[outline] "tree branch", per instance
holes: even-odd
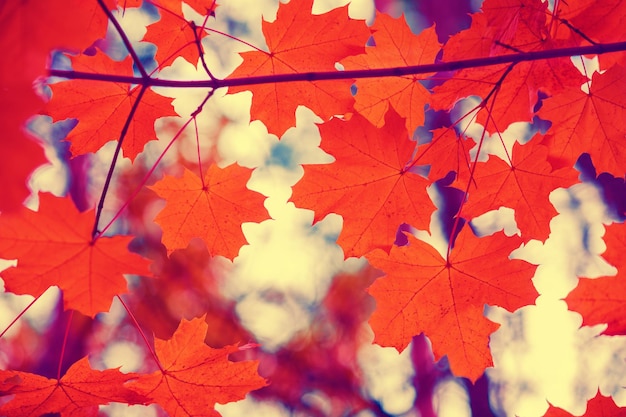
[[[94,240],[101,236],[104,231],[99,231],[98,226],[99,222],[104,206],[104,204],[116,165],[123,143],[135,113],[147,88],[148,87],[142,86],[132,107],[120,134],[109,169],[97,207],[96,211],[94,224],[92,232],[92,236]]]
[[[140,59],[132,46],[132,45],[125,32],[115,17],[111,12],[106,5],[103,0],[97,0],[101,8],[111,22],[114,26],[127,50],[128,51],[137,67],[137,68],[141,75],[144,79],[149,77]]]
[[[267,75],[265,76],[187,81],[100,74],[63,70],[49,69],[49,75],[73,79],[81,79],[134,84],[138,84],[148,87],[208,88],[216,89],[221,87],[254,85],[276,83],[304,81],[317,81],[372,78],[400,76],[452,71],[511,63],[516,63],[583,55],[599,55],[607,53],[626,51],[626,41],[613,43],[592,45],[504,55],[413,66],[359,70],[315,72]]]

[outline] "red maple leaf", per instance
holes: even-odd
[[[397,229],[404,222],[418,228],[427,228],[434,208],[425,188],[429,181],[407,169],[417,144],[409,139],[404,120],[390,108],[383,127],[378,129],[358,113],[349,120],[335,119],[321,125],[322,149],[336,158],[333,164],[306,166],[304,177],[294,186],[291,200],[299,207],[315,210],[315,222],[330,213],[341,214],[344,219],[343,229],[337,241],[344,251],[346,257],[361,256],[375,248],[390,249],[395,239]]]
[[[137,377],[135,373],[123,374],[117,369],[109,369],[102,371],[94,370],[90,367],[88,359],[84,357],[72,365],[61,379],[50,379],[32,373],[7,370],[0,371],[0,396],[15,396],[0,407],[0,414],[5,417],[37,417],[51,413],[60,413],[61,417],[73,417],[94,416],[98,415],[98,406],[107,404],[111,402],[121,402],[129,404],[142,404],[148,401],[146,397],[125,387],[124,383]]]
[[[539,89],[548,94],[555,94],[569,86],[578,87],[584,82],[584,78],[567,57],[555,59],[516,63],[489,67],[468,68],[459,71],[440,86],[435,87],[432,102],[434,109],[450,109],[459,99],[473,95],[481,96],[484,100],[491,96],[492,103],[479,112],[477,120],[486,126],[488,118],[492,117],[496,127],[490,127],[490,131],[504,131],[511,123],[519,121],[531,121],[538,98]],[[450,38],[444,47],[444,60],[451,60],[505,55],[517,52],[528,52],[554,49],[561,47],[571,46],[571,43],[551,36],[546,3],[536,0],[486,0],[482,6],[483,12],[474,14],[471,27]]]
[[[321,15],[311,15],[313,0],[302,0],[280,5],[275,23],[263,22],[263,29],[269,52],[257,51],[241,53],[244,61],[228,78],[240,78],[281,74],[291,74],[318,71],[335,71],[335,64],[348,56],[362,53],[370,32],[362,21],[353,20],[347,17],[347,6],[335,9]],[[335,81],[272,83],[253,86],[229,87],[229,93],[251,90],[253,94],[251,113],[252,120],[262,120],[267,127],[269,132],[281,137],[287,128],[295,126],[295,111],[298,105],[305,105],[326,121],[332,116],[351,112],[354,101],[350,89],[354,80],[339,80]]]
[[[623,17],[626,12],[625,8],[626,4],[619,0],[606,0],[601,2],[593,0],[578,0],[573,2],[567,1],[557,1],[558,8],[556,14],[558,18],[568,22],[573,29],[572,38],[583,44],[618,42],[623,41],[622,29],[623,25]],[[614,64],[626,65],[625,54],[602,54],[597,56],[601,69],[608,69]]]
[[[593,325],[607,323],[608,327],[603,333],[609,335],[615,335],[626,334],[626,317],[624,313],[624,306],[626,302],[626,278],[623,253],[626,249],[626,223],[609,225],[604,238],[608,250],[602,255],[608,262],[619,268],[616,276],[593,279],[581,278],[576,288],[567,296],[566,301],[570,310],[580,313],[583,317],[583,325]]]
[[[59,198],[49,194],[40,194],[40,209],[35,212],[23,207],[20,212],[0,214],[0,257],[7,259],[17,259],[17,265],[1,272],[7,291],[17,294],[28,294],[38,297],[51,286],[57,286],[62,290],[65,309],[75,309],[93,318],[99,312],[108,311],[114,296],[127,291],[123,274],[149,275],[148,261],[138,255],[127,251],[131,236],[100,237],[93,239],[92,234],[95,219],[93,210],[81,213],[75,207],[70,197]]]
[[[553,206],[549,203],[549,194],[557,188],[562,187],[566,188],[577,182],[577,172],[571,167],[561,169],[554,171],[547,161],[548,149],[544,146],[537,144],[532,140],[524,146],[515,141],[512,151],[511,160],[507,162],[495,156],[490,156],[488,161],[478,163],[472,178],[472,184],[468,201],[463,207],[462,212],[470,218],[472,218],[491,210],[496,210],[502,206],[514,209],[516,223],[521,231],[525,241],[532,239],[546,240],[550,232],[549,222],[557,213]]]
[[[178,12],[180,10],[182,16],[182,6],[181,8],[183,2],[192,8],[198,13],[202,15],[212,15],[218,6],[215,0],[149,0],[145,0],[150,3],[160,8],[165,8],[169,10]]]
[[[445,45],[445,53],[446,59],[465,59],[478,56],[494,56],[508,54],[517,50],[524,50],[538,47],[541,42],[551,38],[547,24],[547,20],[549,16],[548,5],[538,0],[485,0],[481,6],[481,11],[472,15],[472,25],[467,29],[451,37]],[[465,39],[465,44],[461,41]]]
[[[232,260],[246,241],[241,228],[243,222],[259,222],[266,219],[267,215],[263,204],[265,197],[246,188],[246,184],[250,177],[250,170],[234,164],[223,169],[212,163],[202,179],[185,168],[182,178],[167,176],[149,188],[167,201],[165,208],[158,214],[155,220],[163,230],[163,243],[169,252],[187,247],[191,238],[200,238],[204,240],[211,255],[222,255]]]
[[[78,123],[65,139],[71,142],[70,150],[74,156],[90,152],[96,152],[107,142],[119,139],[122,129],[139,94],[140,86],[133,87],[124,83],[104,82],[96,80],[70,80],[49,85],[53,92],[52,98],[46,107],[46,113],[56,120],[71,118],[78,118]],[[124,155],[132,160],[142,151],[147,141],[156,139],[154,124],[157,118],[176,115],[171,104],[172,99],[161,96],[148,88],[142,97],[123,142]],[[130,56],[120,62],[114,61],[101,51],[94,56],[81,55],[71,58],[73,69],[79,71],[117,75],[132,76],[132,60]]]
[[[509,254],[520,245],[521,240],[518,236],[507,237],[500,233],[488,237],[478,238],[466,227],[459,233],[454,247],[446,259],[430,245],[409,235],[409,246],[394,246],[389,254],[377,249],[365,256],[374,267],[383,270],[386,275],[376,280],[368,291],[376,299],[377,307],[370,319],[370,323],[375,333],[375,342],[385,346],[393,346],[400,351],[406,347],[413,336],[423,332],[431,339],[435,360],[447,354],[452,369],[456,375],[467,377],[475,381],[492,362],[488,344],[490,334],[500,326],[488,320],[483,314],[485,304],[501,306],[510,311],[532,303],[538,294],[530,281],[536,267],[520,260],[509,260]]]
[[[475,94],[485,99],[491,96],[491,102],[482,104],[476,120],[486,126],[491,133],[498,131],[503,133],[511,123],[522,121],[530,122],[534,113],[533,109],[538,100],[538,90],[537,86],[541,86],[543,91],[558,92],[571,85],[580,86],[584,80],[569,60],[554,60],[525,62],[514,65],[509,73],[510,65],[502,65],[480,68],[474,68],[460,71],[442,85],[435,87],[433,97],[431,101],[434,109],[451,109],[458,100]]]
[[[372,30],[375,46],[367,47],[364,54],[341,60],[347,70],[357,69],[362,70],[376,68],[399,67],[433,63],[441,48],[434,27],[424,30],[418,35],[413,35],[404,18],[394,19],[384,14],[377,14]],[[420,77],[415,75],[409,75],[401,77],[369,78],[356,81],[357,93],[355,97],[356,101],[354,108],[376,126],[381,127],[385,121],[384,116],[391,105],[399,115],[406,118],[407,131],[412,132],[424,122],[424,107],[430,102],[430,93],[420,82]]]
[[[538,114],[542,118],[552,121],[552,127],[545,138],[545,144],[549,147],[551,160],[555,166],[572,166],[582,152],[590,153],[598,172],[610,172],[620,176],[626,172],[626,144],[622,122],[626,117],[626,100],[623,93],[626,89],[626,68],[615,65],[602,74],[594,72],[589,93],[581,90],[580,86],[570,88],[561,94],[546,99]]]
[[[612,397],[605,397],[598,391],[596,396],[588,401],[586,413],[579,417],[626,417],[626,408],[621,408],[616,405]],[[574,415],[560,408],[550,405],[550,407],[544,416],[545,417],[574,417]]]
[[[155,339],[155,351],[160,363],[160,370],[148,375],[141,376],[137,381],[129,383],[127,387],[150,398],[152,402],[159,403],[172,417],[187,416],[221,416],[214,408],[215,402],[223,404],[241,399],[249,392],[267,385],[266,380],[257,374],[257,361],[230,362],[227,355],[239,351],[238,346],[229,346],[219,349],[214,349],[206,345],[204,341],[208,328],[203,317],[188,321],[183,319],[171,339],[166,341]]]
[[[0,211],[3,212],[19,210],[30,192],[27,182],[28,178],[35,168],[47,161],[42,148],[34,139],[32,135],[26,133],[22,125],[25,120],[38,110],[42,104],[32,91],[32,84],[29,82],[26,88],[18,82],[5,88],[5,81],[0,80],[0,90],[4,92],[0,96],[0,122],[3,132],[0,136],[0,177],[3,183],[2,194],[0,201]],[[20,97],[16,102],[13,97]]]
[[[623,17],[626,13],[626,4],[619,0],[605,0],[600,2],[592,0],[578,0],[573,2],[567,1],[558,1],[559,8],[557,12],[559,18],[565,19],[576,29],[577,33],[584,35],[586,39],[581,36],[576,36],[580,43],[587,40],[593,40],[603,42],[618,42],[623,40],[622,32],[623,22]]]
[[[26,2],[19,0],[5,0],[0,3],[0,47],[2,54],[0,61],[0,123],[2,130],[0,137],[0,176],[3,180],[2,196],[0,200],[0,211],[19,210],[25,198],[29,195],[30,191],[27,187],[27,178],[36,167],[46,162],[42,148],[24,131],[23,126],[27,119],[41,110],[43,103],[33,90],[33,80],[45,74],[45,66],[52,48],[64,48],[74,50],[84,50],[96,39],[105,37],[107,26],[107,19],[97,2],[86,2],[82,0],[33,0]],[[45,16],[45,20],[33,24],[33,16]],[[112,1],[105,1],[106,6],[111,9],[116,7]]]

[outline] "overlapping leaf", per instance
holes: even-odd
[[[430,28],[423,31],[418,35],[413,35],[404,18],[394,19],[384,14],[378,14],[372,28],[375,46],[366,47],[366,53],[342,60],[342,64],[349,70],[357,69],[361,70],[391,67],[401,67],[433,63],[440,50],[440,46],[434,28]],[[424,122],[424,107],[430,102],[430,92],[420,83],[421,77],[408,75],[401,77],[389,77],[357,80],[355,84],[357,89],[355,109],[377,127],[381,127],[385,123],[384,116],[391,105],[398,114],[406,119],[407,131],[412,132]]]
[[[603,256],[607,261],[618,268],[618,272],[616,276],[593,279],[581,278],[576,288],[567,296],[566,300],[570,309],[579,313],[583,316],[583,325],[593,325],[607,323],[608,327],[603,333],[610,335],[626,334],[626,317],[624,313],[624,306],[626,302],[626,267],[623,261],[626,248],[626,223],[608,225],[604,240],[608,248]]]
[[[363,21],[348,19],[346,5],[321,15],[311,15],[313,0],[302,0],[280,5],[275,23],[263,22],[263,29],[269,52],[259,51],[241,53],[244,61],[228,78],[237,78],[302,73],[317,71],[335,71],[335,63],[349,56],[362,53],[370,32]],[[253,92],[251,112],[252,120],[262,120],[267,127],[269,132],[280,136],[290,127],[295,126],[295,111],[298,105],[303,105],[308,107],[325,120],[333,116],[351,111],[354,101],[349,88],[354,80],[340,80],[336,81],[271,83],[252,86],[230,87],[228,92],[233,93],[248,90]]]
[[[190,321],[182,320],[172,338],[166,341],[155,339],[155,350],[162,369],[151,374],[142,376],[137,381],[129,383],[127,387],[150,398],[164,408],[171,417],[192,416],[221,416],[214,408],[215,403],[226,403],[242,399],[250,391],[258,389],[266,385],[266,381],[257,374],[257,361],[230,362],[227,355],[238,351],[238,346],[229,346],[219,349],[210,348],[204,342],[208,327],[203,318],[197,318]]]
[[[383,127],[378,129],[358,113],[349,120],[335,119],[320,126],[320,131],[323,138],[321,148],[336,158],[333,164],[306,166],[304,177],[294,186],[291,200],[299,207],[315,210],[316,221],[331,213],[343,215],[344,225],[337,242],[344,250],[346,256],[361,256],[375,248],[381,248],[388,252],[394,242],[397,229],[404,222],[418,228],[427,228],[434,207],[426,192],[427,180],[408,169],[416,144],[409,139],[404,120],[390,109]]]
[[[459,71],[442,85],[435,88],[432,102],[435,109],[449,109],[461,98],[476,95],[484,99],[491,98],[490,106],[485,106],[478,116],[478,121],[484,124],[491,118],[495,123],[495,127],[489,126],[490,131],[504,131],[510,123],[521,121],[531,121],[539,90],[553,95],[570,86],[578,87],[584,82],[584,78],[567,57],[558,59],[542,60],[504,65],[463,69]],[[451,60],[506,55],[518,52],[528,52],[555,49],[561,47],[571,46],[571,42],[560,39],[555,39],[551,36],[546,3],[536,0],[486,0],[482,7],[483,12],[474,14],[471,28],[461,32],[450,39],[444,47],[444,60]]]
[[[446,259],[430,245],[409,235],[409,246],[394,246],[389,254],[377,249],[365,256],[374,267],[383,270],[386,275],[374,282],[368,291],[376,299],[377,307],[369,321],[375,333],[375,342],[385,346],[393,346],[400,351],[406,347],[413,336],[424,332],[432,342],[435,359],[447,354],[453,373],[475,381],[492,362],[489,346],[489,335],[499,327],[484,317],[483,312],[485,304],[501,306],[511,311],[534,302],[537,293],[530,281],[536,267],[520,260],[509,260],[509,254],[520,245],[521,240],[518,236],[506,237],[501,232],[489,237],[477,238],[466,226],[458,235],[455,245]]]
[[[198,49],[196,39],[200,40],[206,36],[207,32],[193,25],[184,18],[181,0],[150,0],[149,2],[157,7],[160,15],[160,19],[147,27],[147,32],[143,40],[157,45],[157,51],[155,57],[160,66],[171,63],[175,58],[180,56],[195,66],[198,62],[200,51],[203,51],[201,42]],[[185,1],[198,12],[203,15],[209,16],[213,14],[217,5],[213,0]]]
[[[549,147],[551,159],[556,166],[572,166],[583,151],[590,154],[598,171],[612,173],[621,177],[626,171],[626,142],[624,138],[623,122],[626,118],[626,99],[623,93],[626,89],[626,68],[616,65],[602,74],[594,73],[588,94],[581,90],[579,86],[570,88],[562,94],[547,99],[539,112],[540,117],[552,121],[552,127],[545,139],[545,144]]]
[[[187,248],[174,251],[168,256],[162,254],[155,262],[155,279],[141,281],[134,292],[124,299],[136,318],[145,327],[151,329],[156,338],[170,338],[183,317],[194,317],[204,314],[205,320],[211,330],[205,339],[210,346],[217,347],[238,343],[243,340],[251,340],[252,336],[243,328],[235,313],[236,302],[226,297],[221,290],[230,270],[231,263],[211,256],[201,240],[192,240]]]
[[[246,188],[246,184],[250,177],[250,170],[236,165],[232,165],[223,169],[212,163],[202,179],[186,168],[182,178],[167,176],[150,188],[167,201],[165,208],[158,214],[155,220],[163,230],[163,243],[169,252],[187,247],[191,238],[200,238],[204,240],[211,255],[222,255],[231,259],[237,255],[240,248],[246,241],[241,228],[242,222],[260,222],[268,217],[263,204],[264,200],[263,196]]]
[[[545,240],[550,232],[549,222],[557,213],[553,206],[549,203],[549,194],[557,188],[570,186],[577,182],[577,173],[572,167],[564,168],[554,171],[547,161],[548,149],[544,146],[535,144],[535,139],[528,143],[523,146],[517,142],[513,146],[510,164],[495,156],[491,156],[487,162],[479,163],[473,176],[469,199],[462,209],[464,214],[472,218],[491,210],[496,210],[502,206],[514,209],[516,223],[526,241],[531,238]]]
[[[607,397],[598,392],[594,398],[588,401],[586,412],[581,417],[626,417],[626,408],[622,408],[618,407],[613,399],[609,396]],[[551,405],[544,417],[574,417],[574,415],[560,408]]]
[[[470,138],[466,138],[449,128],[434,130],[432,141],[419,146],[415,160],[418,165],[430,165],[428,176],[432,180],[436,180],[444,177],[451,171],[456,172],[456,179],[462,183],[466,183],[469,180],[472,162],[469,152],[475,145],[475,141]]]
[[[567,19],[570,25],[576,29],[574,37],[578,39],[580,43],[590,40],[598,42],[614,42],[623,41],[623,37],[621,31],[623,24],[623,17],[626,12],[626,4],[619,0],[606,0],[602,1],[586,0],[578,0],[573,2],[558,1],[558,18]]]
[[[58,198],[48,194],[40,194],[40,210],[35,212],[23,207],[20,212],[0,214],[0,257],[7,259],[17,259],[17,267],[11,267],[0,274],[5,283],[6,290],[16,294],[28,294],[37,297],[51,286],[58,286],[63,292],[64,305],[66,309],[75,309],[93,318],[99,312],[108,311],[114,296],[127,291],[123,274],[149,275],[148,262],[137,254],[129,252],[128,246],[132,236],[120,236],[91,238],[94,222],[94,209],[80,214],[69,197]]]
[[[95,80],[69,80],[50,85],[53,92],[52,98],[46,107],[46,113],[56,121],[71,118],[78,118],[78,123],[65,139],[71,142],[70,150],[74,156],[90,152],[96,152],[106,143],[113,140],[118,140],[132,108],[139,94],[140,86],[133,87],[125,83],[106,82]],[[142,152],[147,141],[156,139],[154,124],[157,118],[176,115],[171,104],[172,99],[160,96],[148,88],[143,96],[133,117],[122,145],[124,155],[132,160]],[[80,55],[71,58],[73,70],[94,73],[104,73],[112,75],[133,76],[131,56],[120,62],[114,61],[103,53],[98,52],[95,56]]]
[[[98,415],[98,406],[107,404],[111,402],[121,402],[129,404],[141,404],[149,401],[146,397],[125,387],[124,383],[137,377],[135,373],[123,374],[117,369],[109,369],[102,371],[93,370],[90,366],[86,356],[72,365],[60,380],[47,378],[36,374],[7,370],[0,371],[0,396],[14,396],[11,400],[0,406],[0,414],[5,417],[37,417],[51,413],[58,413],[63,417],[71,417],[94,416]]]

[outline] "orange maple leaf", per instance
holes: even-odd
[[[442,85],[435,87],[431,101],[433,109],[451,109],[458,100],[474,95],[479,96],[484,99],[491,95],[491,102],[483,104],[477,116],[476,120],[487,127],[490,133],[499,132],[504,132],[511,123],[522,121],[531,122],[538,96],[538,86],[542,86],[542,91],[559,92],[567,86],[575,85],[578,87],[583,83],[584,79],[567,58],[517,63],[509,72],[510,65],[498,65],[490,67],[466,69],[460,71]]]
[[[394,19],[385,14],[378,13],[372,28],[375,46],[366,47],[365,54],[350,57],[341,61],[347,70],[363,70],[377,68],[413,66],[423,64],[432,64],[440,51],[440,47],[434,27],[423,30],[419,35],[413,35],[404,18]],[[354,108],[376,126],[381,127],[385,121],[384,118],[389,106],[393,107],[400,116],[405,117],[407,130],[411,133],[424,122],[424,106],[430,102],[430,93],[420,82],[420,77],[415,75],[410,75],[401,77],[369,78],[355,81],[357,92],[355,97],[356,101]]]
[[[62,417],[73,417],[94,416],[98,415],[98,406],[107,404],[111,402],[121,402],[129,404],[142,404],[149,401],[146,397],[125,387],[124,383],[137,377],[135,373],[123,374],[117,369],[109,369],[102,371],[94,370],[90,367],[88,359],[84,357],[72,365],[61,379],[50,379],[32,373],[7,370],[0,371],[0,396],[15,396],[0,407],[0,414],[5,417],[37,417],[51,413],[60,413]]]
[[[371,265],[383,271],[386,275],[376,280],[368,292],[376,299],[377,307],[370,319],[370,323],[375,333],[375,342],[385,346],[393,346],[400,351],[406,347],[413,336],[424,332],[431,340],[436,360],[446,353],[455,375],[467,377],[474,381],[493,363],[488,345],[489,335],[500,326],[483,316],[484,304],[501,306],[510,311],[532,303],[538,295],[530,280],[536,267],[520,260],[509,260],[509,254],[520,245],[521,240],[518,236],[506,237],[501,232],[489,237],[477,238],[466,226],[458,235],[455,245],[446,259],[430,245],[409,235],[409,246],[394,246],[389,254],[377,249],[366,256]]]
[[[572,167],[565,168],[553,171],[547,160],[548,148],[536,143],[535,139],[524,145],[516,141],[512,149],[511,160],[507,162],[495,156],[491,156],[486,162],[479,162],[472,178],[472,185],[467,203],[463,206],[462,213],[468,217],[472,218],[491,210],[497,210],[501,205],[515,210],[515,219],[525,241],[532,239],[546,240],[550,233],[549,221],[557,214],[556,210],[549,202],[549,194],[558,187],[566,188],[577,182],[578,174]]]
[[[155,57],[160,66],[167,62],[173,61],[176,57],[180,56],[195,66],[198,62],[200,52],[196,43],[195,31],[199,40],[207,35],[206,30],[199,30],[184,18],[181,0],[152,0],[148,2],[158,7],[160,20],[149,25],[143,40],[157,45],[157,51]],[[184,1],[201,14],[207,16],[213,14],[217,5],[215,1],[209,0],[192,1]]]
[[[280,5],[275,23],[263,22],[263,29],[269,52],[257,51],[240,53],[245,61],[227,78],[240,78],[280,74],[291,74],[318,71],[335,71],[335,63],[351,55],[362,53],[370,32],[362,20],[353,20],[347,17],[347,6],[335,9],[321,15],[311,15],[313,0],[300,0]],[[295,111],[298,105],[305,105],[326,121],[332,116],[351,112],[354,101],[350,89],[354,80],[338,80],[334,81],[272,83],[253,86],[229,87],[229,94],[249,90],[253,92],[251,112],[252,120],[262,120],[267,127],[269,132],[281,137],[288,127],[296,126]]]
[[[431,166],[428,175],[430,179],[435,180],[443,178],[451,171],[455,172],[457,181],[465,182],[469,179],[472,162],[469,152],[476,144],[473,138],[466,138],[461,135],[456,133],[453,128],[443,128],[433,131],[433,138],[431,142],[420,145],[415,158],[416,164],[427,164]]]
[[[267,385],[266,380],[257,374],[258,361],[230,362],[227,355],[239,351],[238,346],[228,346],[215,350],[204,343],[208,327],[203,317],[188,321],[183,319],[170,340],[155,339],[155,350],[162,369],[149,375],[143,375],[136,381],[129,383],[127,387],[151,398],[151,402],[159,403],[172,417],[187,416],[221,416],[214,408],[216,402],[223,404],[241,399],[249,392]]]
[[[122,129],[138,96],[141,87],[122,83],[104,82],[96,80],[69,80],[49,85],[54,93],[45,110],[55,121],[70,118],[78,118],[78,123],[65,139],[71,143],[70,150],[74,156],[90,152],[96,152],[107,142],[119,139]],[[142,152],[147,141],[157,139],[154,127],[155,120],[161,117],[176,116],[172,104],[172,99],[161,96],[148,88],[142,97],[123,142],[124,155],[132,160]],[[133,76],[131,56],[120,62],[114,61],[101,51],[94,56],[81,55],[71,58],[73,69],[79,71],[116,75]]]
[[[550,150],[551,162],[556,166],[573,165],[582,152],[590,153],[598,172],[610,172],[620,176],[626,172],[626,142],[624,138],[623,122],[626,118],[626,100],[623,93],[626,89],[626,68],[616,65],[602,74],[598,73],[593,74],[589,93],[582,91],[579,86],[570,88],[561,94],[546,99],[538,114],[542,118],[552,121],[552,127],[546,136],[544,141]]]
[[[17,259],[17,266],[9,268],[1,273],[7,291],[17,294],[28,294],[37,297],[51,286],[57,286],[62,290],[65,309],[74,309],[92,317],[100,312],[109,310],[113,296],[126,292],[126,282],[122,274],[149,275],[148,261],[136,254],[129,252],[127,248],[132,236],[120,236],[91,238],[95,219],[93,210],[81,213],[77,210],[70,197],[59,198],[49,194],[40,194],[40,209],[36,212],[23,208],[20,212],[0,214],[0,257],[7,259]]]
[[[375,248],[390,249],[394,241],[398,227],[404,222],[418,228],[427,228],[434,208],[425,188],[429,181],[408,169],[417,143],[410,140],[403,120],[390,108],[383,127],[378,129],[358,113],[349,120],[335,119],[321,125],[322,149],[336,158],[333,164],[306,166],[304,177],[294,186],[291,200],[299,207],[315,210],[315,222],[332,212],[344,216],[344,225],[337,242],[343,248],[346,257],[361,256]]]
[[[211,256],[201,240],[197,239],[191,241],[187,248],[172,252],[169,257],[162,253],[154,262],[155,279],[141,281],[134,287],[135,291],[124,298],[137,320],[145,327],[151,329],[157,338],[169,338],[178,326],[182,318],[198,316],[205,313],[205,320],[211,329],[205,340],[210,346],[219,347],[253,338],[243,327],[237,318],[235,310],[236,302],[222,293],[224,279],[231,268],[232,263]]]
[[[260,194],[245,188],[250,176],[250,170],[234,164],[222,169],[212,164],[202,179],[185,168],[182,178],[167,176],[149,188],[167,201],[165,208],[158,214],[155,220],[163,230],[163,242],[169,253],[177,249],[184,249],[192,238],[200,238],[204,240],[212,256],[220,255],[233,259],[246,241],[241,228],[243,222],[260,222],[268,217],[263,204],[265,198]]]
[[[608,327],[603,333],[609,335],[621,335],[626,334],[626,317],[624,313],[624,306],[626,302],[626,268],[624,264],[624,254],[626,250],[626,223],[609,225],[604,238],[608,250],[602,255],[608,262],[619,268],[616,276],[593,279],[581,278],[576,288],[565,298],[570,310],[580,313],[583,318],[583,325],[593,325],[607,323]]]
[[[587,410],[581,417],[626,417],[626,408],[621,408],[617,406],[614,400],[609,396],[607,397],[603,396],[599,391],[594,398],[589,400],[587,404]],[[544,415],[544,417],[574,417],[574,415],[560,408],[550,405],[550,407]]]

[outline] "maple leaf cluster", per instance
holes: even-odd
[[[114,14],[143,4],[128,0],[9,2],[0,6],[0,21],[5,27],[0,43],[5,57],[0,69],[2,140],[0,175],[6,187],[0,206],[0,257],[18,262],[1,273],[6,292],[40,297],[51,286],[61,289],[63,308],[94,322],[117,298],[131,317],[154,363],[139,372],[93,369],[85,355],[78,355],[62,375],[64,343],[55,379],[19,369],[0,370],[1,415],[34,416],[54,412],[66,416],[97,415],[100,404],[157,404],[172,416],[219,415],[214,404],[235,401],[267,385],[263,373],[277,377],[274,385],[257,391],[258,398],[282,396],[296,402],[303,393],[287,383],[304,377],[288,365],[265,371],[250,352],[237,345],[253,337],[237,320],[233,305],[220,292],[219,278],[205,279],[217,256],[235,260],[246,240],[242,223],[267,221],[266,196],[247,188],[253,170],[235,163],[224,167],[215,148],[202,156],[197,132],[197,160],[192,163],[176,154],[169,168],[154,174],[176,140],[197,123],[204,106],[215,100],[217,89],[228,88],[228,94],[252,91],[250,120],[262,122],[268,133],[281,137],[296,124],[296,108],[304,105],[319,117],[320,148],[335,159],[331,164],[306,165],[288,200],[297,207],[314,211],[314,224],[333,212],[344,219],[337,242],[346,257],[363,257],[383,275],[363,272],[353,285],[358,294],[348,313],[334,297],[349,298],[338,276],[319,313],[340,330],[332,355],[309,344],[298,356],[321,381],[341,369],[339,394],[354,412],[370,406],[358,392],[356,358],[342,359],[342,351],[355,351],[362,336],[358,329],[367,320],[374,333],[374,343],[403,350],[422,333],[429,337],[436,362],[446,356],[452,373],[476,382],[493,363],[488,340],[499,325],[484,317],[485,304],[513,311],[533,303],[538,295],[532,281],[536,266],[510,254],[532,240],[545,241],[550,235],[550,221],[558,214],[548,199],[552,191],[579,183],[580,158],[590,158],[600,175],[590,180],[599,187],[616,223],[607,228],[605,260],[619,269],[616,277],[582,281],[566,300],[571,309],[581,313],[586,325],[607,323],[606,335],[624,335],[626,330],[622,307],[626,295],[621,257],[625,244],[623,192],[626,162],[625,109],[626,73],[620,27],[625,5],[617,0],[548,3],[537,0],[485,0],[467,28],[444,37],[432,26],[415,35],[404,20],[377,11],[373,25],[349,17],[347,6],[313,15],[313,0],[295,0],[279,6],[275,21],[261,24],[267,47],[240,53],[243,62],[226,78],[216,78],[205,59],[205,38],[226,35],[209,27],[220,11],[215,1],[144,0],[145,6],[161,17],[149,25],[141,41],[156,44],[152,68],[138,54]],[[77,122],[63,140],[77,178],[84,173],[79,162],[115,142],[110,169],[95,200],[75,190],[63,198],[40,192],[36,211],[21,205],[29,192],[25,180],[45,159],[43,151],[23,126],[35,114]],[[482,237],[470,221],[502,207],[512,208],[519,233],[508,237],[502,230]],[[158,87],[203,89],[207,93],[191,114],[181,114]],[[160,78],[159,73],[180,58],[203,69],[207,78],[190,82]],[[159,134],[157,118],[175,118],[173,138],[156,160],[148,156]],[[437,215],[445,224],[445,248],[417,238],[411,230],[429,231]],[[105,34],[110,21],[129,55],[120,61],[110,58]],[[589,417],[624,411],[600,395],[589,403]],[[503,133],[516,122],[526,122],[531,139],[506,143]],[[462,198],[434,203],[431,191],[443,181]],[[45,101],[33,91],[33,81],[45,75],[64,78],[47,80]],[[598,71],[574,65],[580,55],[597,55]],[[45,66],[52,50],[61,50],[67,67]],[[114,193],[123,201],[108,219],[103,209]],[[191,294],[183,306],[168,304],[167,297],[177,293]],[[131,168],[120,174],[117,161],[128,157]],[[495,138],[499,145],[485,153],[487,137]],[[468,124],[480,125],[481,135],[469,135]],[[46,17],[30,31],[33,15]],[[435,113],[442,116],[436,127],[428,118]],[[155,339],[143,333],[142,325],[152,330]],[[554,407],[545,415],[561,415]]]

